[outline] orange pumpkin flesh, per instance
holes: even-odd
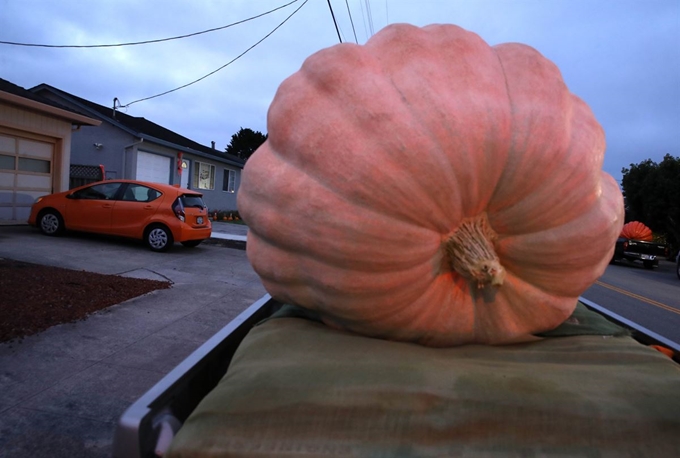
[[[440,346],[480,343],[499,344],[531,340],[534,333],[554,328],[570,315],[580,294],[600,276],[607,265],[622,225],[623,201],[617,183],[601,170],[605,145],[603,131],[586,105],[568,91],[557,68],[532,48],[514,43],[491,47],[474,34],[452,25],[427,26],[391,25],[362,45],[342,44],[320,51],[307,59],[300,70],[282,83],[268,112],[268,139],[246,163],[238,196],[239,213],[249,226],[248,257],[272,297],[318,311],[329,325],[377,337]]]

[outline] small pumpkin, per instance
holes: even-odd
[[[454,25],[415,26],[400,24],[387,26],[362,46],[344,43],[320,51],[307,59],[300,70],[282,82],[268,111],[268,139],[246,162],[238,197],[238,210],[249,228],[247,255],[269,293],[276,299],[318,311],[328,325],[377,337],[440,347],[475,343],[500,344],[531,340],[533,334],[556,327],[572,313],[579,295],[602,274],[608,263],[623,222],[623,199],[615,180],[601,170],[605,146],[604,132],[586,104],[568,90],[556,66],[531,47],[519,44],[487,45],[479,36]]]
[[[634,240],[647,241],[653,241],[653,234],[650,228],[640,222],[636,221],[633,221],[628,223],[624,224],[620,236],[621,237]]]

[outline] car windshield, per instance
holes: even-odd
[[[185,208],[189,207],[204,208],[205,206],[201,195],[190,195],[186,194],[181,196],[182,203]]]

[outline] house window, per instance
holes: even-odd
[[[234,193],[235,192],[235,188],[236,172],[233,170],[225,169],[223,179],[223,191]]]
[[[18,166],[15,166],[15,156],[0,154],[0,169],[7,170],[17,170],[23,172],[30,172],[48,174],[51,172],[51,162],[48,160],[38,159],[23,157],[18,157]]]
[[[37,159],[20,157],[18,159],[18,170],[21,171],[48,174],[50,173],[51,162],[48,160]]]
[[[193,177],[193,182],[195,187],[200,189],[214,190],[215,174],[215,166],[207,163],[195,162]]]
[[[0,154],[0,169],[7,170],[14,170],[15,168],[15,156],[11,156]]]

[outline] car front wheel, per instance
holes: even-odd
[[[160,225],[156,225],[149,228],[146,233],[145,241],[149,248],[153,251],[161,252],[166,251],[170,248],[173,243],[172,233],[165,227]]]
[[[40,215],[39,222],[39,227],[42,233],[49,236],[55,236],[61,234],[63,231],[64,226],[62,217],[57,211],[53,210],[47,210]]]

